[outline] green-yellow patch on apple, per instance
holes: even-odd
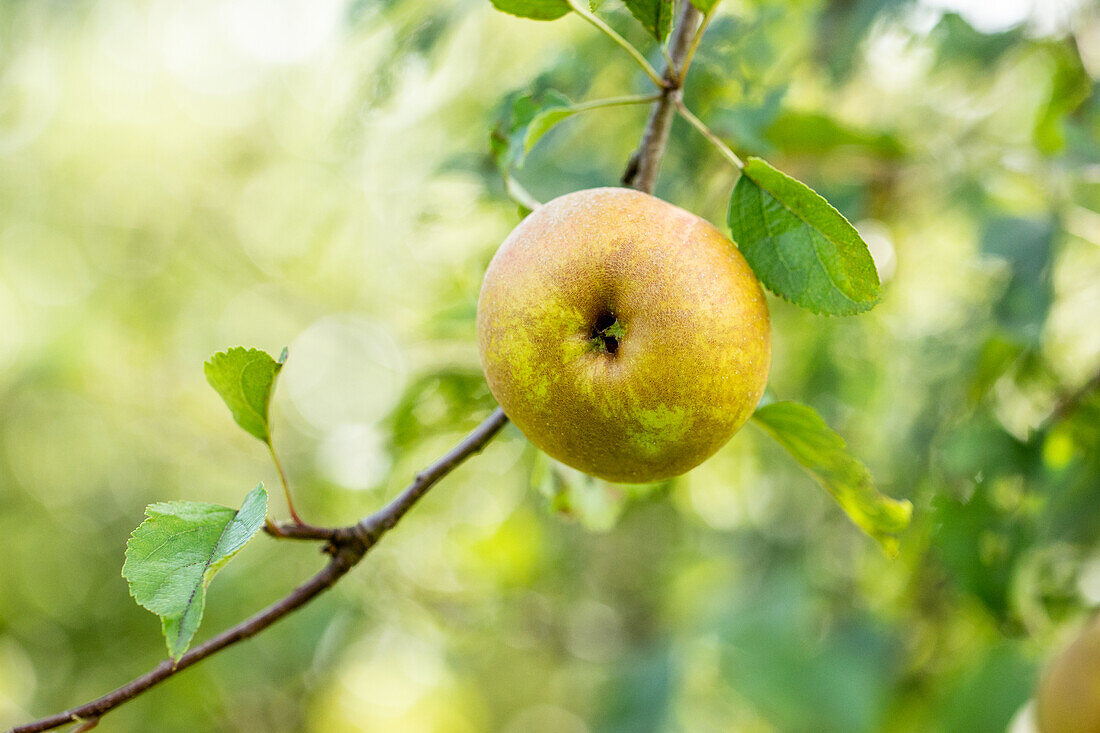
[[[482,364],[491,391],[509,417],[529,439],[550,456],[589,474],[614,482],[650,482],[678,475],[696,466],[725,444],[750,416],[764,390],[770,364],[770,319],[761,286],[733,243],[704,219],[654,197],[629,189],[601,188],[575,192],[551,201],[528,216],[503,243],[487,270],[478,306],[478,334]]]

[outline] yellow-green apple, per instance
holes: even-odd
[[[1100,733],[1100,614],[1090,623],[1065,650],[1053,659],[1042,677],[1037,698],[1039,729],[1041,733]]]
[[[614,482],[650,482],[678,475],[696,466],[725,444],[751,415],[765,387],[770,363],[770,319],[761,286],[732,241],[700,217],[645,193],[620,188],[599,188],[571,193],[551,201],[530,214],[503,243],[489,265],[481,291],[477,317],[481,362],[491,391],[509,417],[534,444],[553,457],[588,474]]]

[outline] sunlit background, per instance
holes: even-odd
[[[704,466],[667,485],[632,489],[590,482],[544,460],[513,427],[441,485],[330,595],[253,640],[207,661],[103,719],[104,731],[692,732],[1030,731],[1027,706],[1041,665],[1100,601],[1100,399],[1069,399],[1100,367],[1100,5],[1076,0],[725,0],[694,65],[685,100],[741,153],[761,155],[824,193],[866,236],[885,284],[883,303],[861,318],[821,318],[772,298],[775,350],[771,390],[815,406],[872,468],[884,492],[913,500],[917,512],[898,559],[890,562],[784,454],[750,426]],[[291,354],[275,395],[274,432],[303,514],[316,523],[347,523],[379,506],[493,408],[477,362],[473,320],[481,275],[496,247],[519,218],[488,158],[488,135],[506,93],[552,87],[577,100],[646,91],[647,81],[619,50],[577,17],[541,24],[495,13],[487,0],[199,0],[0,3],[0,727],[95,698],[164,658],[157,618],[132,603],[120,571],[125,540],[153,500],[186,499],[235,505],[254,484],[277,482],[262,445],[239,430],[201,373],[204,359],[237,343]],[[645,122],[640,106],[578,115],[535,149],[518,178],[539,198],[616,182]],[[322,565],[315,547],[257,538],[213,583],[199,641],[277,598]],[[721,224],[735,172],[692,130],[677,122],[657,193]],[[614,0],[605,17],[658,62],[661,55]],[[271,511],[286,516],[277,490]]]

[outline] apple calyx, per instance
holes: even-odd
[[[591,340],[595,349],[612,355],[617,353],[620,342],[624,335],[624,328],[612,312],[606,311],[596,318],[591,331]]]

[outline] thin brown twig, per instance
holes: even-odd
[[[162,662],[150,671],[109,693],[84,705],[13,728],[8,733],[33,733],[50,730],[67,724],[97,719],[163,681],[226,647],[253,636],[328,589],[360,560],[366,548],[353,549],[350,544],[346,550],[334,556],[325,568],[288,595],[249,618],[187,652],[175,664],[169,659]]]
[[[481,451],[509,420],[499,407],[449,452],[419,474],[403,492],[381,510],[348,527],[330,529],[292,525],[279,528],[293,534],[280,535],[304,539],[310,530],[316,533],[308,539],[324,539],[331,559],[323,569],[289,594],[254,615],[187,652],[175,663],[166,659],[150,671],[100,698],[68,710],[10,729],[7,733],[38,733],[74,723],[86,725],[176,674],[223,649],[253,636],[309,602],[332,586],[361,560],[388,530],[392,528],[432,486],[471,456]]]
[[[653,105],[639,146],[632,156],[622,177],[623,184],[647,193],[653,193],[666,147],[677,102],[681,99],[684,77],[676,71],[675,65],[682,65],[686,57],[702,14],[690,2],[684,1],[670,43],[670,54],[675,66],[666,67],[663,76],[665,83],[660,97]]]
[[[285,522],[277,523],[269,521],[264,527],[264,531],[271,536],[278,539],[289,539],[315,541],[331,541],[337,538],[341,528],[317,526],[308,524],[299,524],[292,522]]]
[[[717,9],[717,1],[705,15],[699,24],[686,52],[676,71],[676,77],[681,83],[686,76],[700,44],[702,37],[715,14]]]
[[[1044,432],[1070,416],[1076,409],[1096,391],[1100,389],[1100,371],[1097,371],[1093,376],[1077,389],[1061,398],[1056,404],[1051,412],[1037,428],[1037,432]]]

